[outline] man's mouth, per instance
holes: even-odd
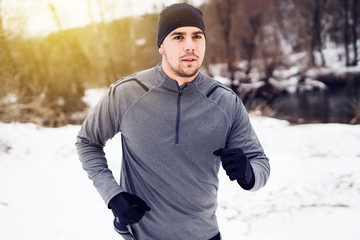
[[[196,61],[196,58],[184,58],[186,59],[182,59],[182,61],[187,62],[192,62]]]
[[[186,55],[181,58],[181,61],[185,62],[190,63],[197,61],[198,58],[199,57],[194,54],[188,54],[190,55]]]

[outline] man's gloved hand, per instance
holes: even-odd
[[[213,154],[221,158],[222,165],[226,173],[229,177],[231,181],[236,180],[243,189],[250,190],[254,186],[255,180],[253,170],[251,166],[249,161],[241,148],[229,149],[219,148],[221,149],[216,150]]]
[[[150,208],[142,199],[135,195],[127,192],[121,192],[112,198],[109,203],[109,207],[112,211],[116,219],[117,220],[124,225],[130,225],[139,222],[146,212],[151,210]]]

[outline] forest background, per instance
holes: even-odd
[[[328,48],[340,49],[336,54],[337,61],[345,67],[350,69],[358,65],[359,5],[357,0],[204,0],[198,6],[203,12],[206,26],[207,50],[203,71],[216,78],[226,79],[225,83],[239,94],[249,111],[253,111],[265,116],[276,116],[277,107],[274,100],[277,96],[305,91],[322,92],[332,88],[340,88],[350,81],[359,87],[360,71],[348,71],[344,74],[340,74],[329,66],[327,56],[324,52]],[[80,124],[86,116],[86,104],[82,101],[86,89],[107,87],[113,82],[135,72],[154,66],[161,60],[156,47],[156,39],[158,15],[163,6],[156,6],[149,12],[141,15],[125,17],[108,21],[104,16],[109,9],[102,6],[102,1],[97,1],[97,7],[103,11],[99,21],[94,19],[88,25],[69,29],[64,28],[55,5],[49,3],[48,6],[58,30],[43,36],[28,36],[21,31],[21,24],[25,21],[20,14],[12,22],[17,23],[16,28],[5,26],[10,21],[0,0],[0,122],[31,122],[44,126],[57,127],[69,124]],[[360,96],[352,94],[348,99],[346,107],[351,117],[346,123],[360,124]],[[285,85],[292,86],[292,90],[280,86]]]

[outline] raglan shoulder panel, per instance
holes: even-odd
[[[108,97],[113,104],[113,110],[116,114],[116,118],[121,120],[129,110],[137,101],[156,87],[160,84],[158,79],[155,74],[154,67],[134,74],[120,80],[111,85],[108,92]]]
[[[109,89],[108,94],[111,97],[127,96],[136,98],[144,94],[157,85],[157,80],[156,82],[155,75],[153,67],[152,69],[148,69],[134,74],[119,80],[112,84]]]
[[[230,123],[232,123],[237,113],[238,109],[238,105],[241,104],[241,101],[237,95],[230,89],[221,83],[205,75],[202,75],[203,79],[198,85],[198,88],[208,100],[214,103],[218,106],[219,110],[223,111]]]
[[[79,136],[87,139],[93,143],[103,147],[107,140],[111,138],[116,134],[121,131],[121,125],[123,117],[128,110],[136,103],[136,101],[146,94],[157,84],[157,79],[153,78],[154,73],[153,69],[148,69],[119,80],[112,84],[109,88],[107,92],[92,111],[84,122]]]

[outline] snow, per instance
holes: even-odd
[[[251,120],[261,142],[270,160],[271,166],[271,174],[267,185],[257,192],[243,191],[235,182],[231,182],[221,169],[219,174],[220,186],[218,196],[219,204],[217,214],[221,232],[224,240],[301,239],[354,240],[359,238],[360,232],[358,225],[360,221],[360,125],[328,124],[291,125],[285,121],[251,115]],[[30,240],[109,239],[121,239],[112,227],[112,213],[107,208],[83,170],[77,156],[74,143],[80,127],[70,125],[59,128],[44,128],[31,124],[9,123],[0,123],[0,240],[26,239]],[[121,160],[121,150],[120,135],[107,142],[105,150],[109,163],[115,177],[119,179]],[[94,90],[85,96],[95,104],[92,95],[100,96],[105,90]]]
[[[309,56],[307,52],[302,52],[285,54],[282,56],[282,60],[287,66],[279,66],[275,69],[271,78],[270,79],[270,84],[278,90],[292,94],[298,92],[314,91],[327,89],[327,85],[317,79],[319,76],[326,75],[330,76],[343,77],[349,74],[353,74],[360,73],[360,65],[346,67],[345,64],[344,49],[338,46],[333,46],[331,45],[322,50],[326,63],[326,67],[320,67],[321,57],[319,52],[314,53],[316,61],[318,67],[308,68]],[[264,75],[262,68],[263,63],[255,58],[252,62],[253,66],[251,71],[247,77],[244,72],[247,65],[246,61],[237,62],[237,67],[242,70],[235,73],[235,79],[238,81],[242,81],[240,85],[240,90],[244,92],[248,92],[251,90],[257,89],[264,85],[263,79]],[[228,86],[230,85],[230,81],[226,76],[228,73],[226,64],[210,64],[209,67],[208,72],[215,79]],[[360,42],[358,42],[359,48],[360,46]],[[303,83],[301,80],[304,78]]]

